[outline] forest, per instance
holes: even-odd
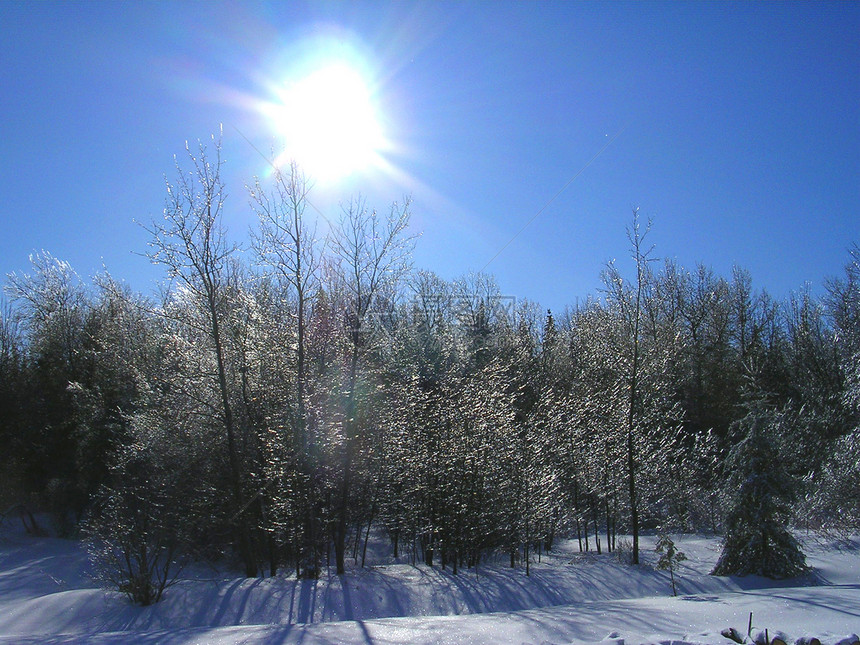
[[[495,557],[527,571],[533,554],[552,549],[555,538],[573,536],[583,550],[616,551],[626,535],[632,563],[638,562],[640,531],[732,531],[743,525],[782,527],[855,533],[860,527],[860,247],[846,248],[845,269],[816,294],[809,285],[782,301],[754,288],[751,274],[739,266],[723,277],[702,264],[689,269],[655,256],[646,222],[634,211],[627,229],[631,258],[602,268],[602,290],[559,313],[503,294],[490,274],[470,274],[451,281],[413,266],[409,201],[378,211],[358,198],[330,221],[317,217],[308,200],[312,185],[294,164],[248,186],[256,221],[248,248],[240,249],[223,228],[224,189],[219,145],[188,151],[167,187],[163,216],[147,225],[150,259],[165,268],[165,285],[158,296],[140,294],[107,272],[82,280],[69,264],[43,251],[31,256],[31,271],[6,275],[0,322],[0,502],[47,513],[57,534],[84,538],[106,581],[141,604],[156,603],[187,561],[230,561],[248,577],[282,574],[314,579],[328,566],[343,574],[348,562],[361,563],[372,530],[387,536],[393,556],[459,571]],[[723,558],[717,567],[740,573],[748,561]],[[804,567],[796,562],[770,573],[792,575]]]

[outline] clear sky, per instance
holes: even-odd
[[[328,217],[336,217],[338,204],[360,192],[380,210],[407,193],[413,197],[413,227],[420,233],[415,264],[449,278],[488,266],[505,294],[532,299],[558,310],[597,291],[601,267],[612,257],[627,263],[625,228],[634,204],[655,221],[651,237],[658,257],[673,257],[689,268],[700,261],[726,276],[734,263],[751,270],[755,285],[781,298],[808,281],[818,290],[826,276],[840,273],[851,243],[860,241],[860,2],[831,3],[323,2],[0,2],[0,273],[27,269],[29,253],[44,248],[88,276],[104,266],[142,291],[151,292],[162,271],[134,252],[146,251],[147,234],[135,223],[159,217],[164,204],[164,176],[174,177],[173,155],[223,127],[228,230],[241,243],[254,219],[244,185],[268,170],[262,153],[284,148],[286,135],[272,111],[288,94],[285,89],[326,60],[346,61],[362,75],[383,141],[372,162],[343,178],[318,183],[311,200]]]

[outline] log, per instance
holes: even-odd
[[[821,641],[815,637],[806,636],[798,638],[795,642],[795,645],[821,645]]]
[[[792,643],[792,639],[788,635],[783,632],[779,631],[774,631],[770,636],[770,645],[788,645]]]
[[[834,645],[860,645],[860,639],[857,634],[852,633],[837,641]]]
[[[760,630],[754,632],[750,634],[750,638],[752,642],[756,645],[769,645],[769,636],[765,630]]]
[[[771,632],[766,629],[764,630],[758,631],[751,635],[752,641],[757,645],[787,645],[793,641],[784,632],[778,631]]]
[[[721,635],[741,645],[745,642],[745,638],[739,631],[732,627],[721,630]]]

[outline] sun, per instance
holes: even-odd
[[[319,182],[332,183],[376,164],[384,144],[384,138],[373,95],[369,85],[357,69],[344,62],[335,62],[313,69],[297,80],[284,85],[279,94],[279,102],[274,111],[275,129],[284,139],[284,151],[279,159],[280,163],[295,160],[308,176]]]

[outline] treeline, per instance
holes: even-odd
[[[744,417],[771,418],[769,440],[778,456],[772,466],[793,480],[793,521],[808,526],[840,529],[860,527],[860,423],[860,252],[855,246],[844,275],[829,282],[823,300],[804,290],[782,303],[753,288],[750,274],[738,268],[725,278],[700,265],[691,271],[649,257],[646,227],[635,213],[630,228],[631,280],[613,265],[605,267],[601,294],[558,315],[503,296],[490,275],[470,275],[451,282],[410,265],[409,203],[378,213],[357,200],[345,206],[338,221],[317,228],[307,210],[309,185],[295,166],[251,186],[250,197],[258,218],[250,247],[240,254],[220,225],[224,198],[218,145],[192,154],[168,188],[164,217],[151,225],[150,258],[166,267],[168,284],[160,298],[144,297],[105,273],[84,283],[68,264],[45,253],[33,256],[31,273],[7,275],[0,331],[0,475],[7,504],[22,501],[50,512],[60,533],[88,535],[106,576],[141,603],[157,601],[181,557],[237,559],[248,576],[287,571],[313,578],[330,562],[340,574],[350,557],[362,563],[370,529],[385,530],[395,555],[456,568],[477,566],[488,553],[505,553],[512,565],[528,566],[531,550],[549,549],[558,533],[577,536],[583,548],[614,550],[618,533],[634,534],[633,559],[637,558],[640,528],[720,530],[731,492],[725,489],[727,455],[744,437]]]

